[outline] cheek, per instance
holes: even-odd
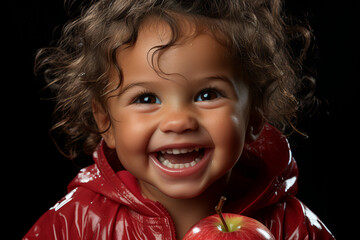
[[[133,114],[127,113],[129,114],[120,114],[124,117],[119,120],[113,122],[114,129],[116,149],[119,159],[123,162],[123,166],[128,165],[124,162],[129,160],[132,161],[139,158],[147,157],[147,147],[148,141],[152,134],[151,122],[145,117],[140,118]]]
[[[215,132],[217,141],[216,145],[223,150],[228,152],[228,154],[234,153],[234,154],[237,158],[240,157],[240,152],[244,144],[245,139],[246,127],[244,121],[243,121],[235,116],[230,116],[229,119],[222,121],[223,124],[219,124],[218,127],[217,131]]]
[[[215,145],[214,160],[215,167],[213,168],[223,169],[224,173],[231,169],[240,157],[245,142],[246,130],[246,114],[235,113],[231,111],[218,116],[222,116],[215,119],[215,118],[208,122],[211,135]]]

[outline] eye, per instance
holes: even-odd
[[[222,95],[217,89],[204,89],[195,97],[195,101],[197,102],[204,101],[210,101],[219,98],[223,97],[223,93]]]
[[[161,102],[159,98],[155,95],[151,93],[144,93],[135,98],[135,101],[134,99],[133,103],[140,104],[161,104]]]

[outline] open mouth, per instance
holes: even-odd
[[[168,168],[177,169],[185,168],[189,168],[194,166],[200,162],[203,157],[205,152],[205,148],[193,147],[191,148],[183,148],[177,149],[179,148],[168,149],[157,152],[157,158],[162,165]]]

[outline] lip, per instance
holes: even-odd
[[[162,147],[158,149],[154,152],[149,155],[150,160],[151,162],[160,173],[166,176],[173,178],[179,178],[191,176],[196,176],[194,175],[200,174],[206,169],[210,161],[212,153],[213,153],[213,148],[207,148],[203,146],[199,145],[192,145],[186,144],[188,145],[170,145]],[[197,147],[204,148],[204,154],[202,158],[196,165],[188,167],[189,168],[169,168],[165,166],[157,159],[157,155],[156,152],[163,150],[171,148],[187,148],[192,147]]]

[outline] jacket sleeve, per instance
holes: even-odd
[[[96,239],[101,239],[100,237],[96,238],[98,236],[107,231],[107,227],[112,225],[108,222],[113,222],[113,216],[116,212],[111,201],[107,201],[104,197],[89,190],[88,189],[79,187],[72,190],[64,197],[46,212],[34,225],[24,237],[23,240],[62,240],[85,239],[89,239],[95,236]],[[101,222],[101,214],[106,214],[108,217]]]
[[[74,224],[74,215],[76,215],[76,207],[73,203],[74,195],[76,195],[76,188],[70,192],[63,198],[52,207],[44,214],[41,216],[24,237],[23,240],[64,240],[69,239],[69,235],[73,235],[72,227],[79,224]]]
[[[109,199],[102,195],[83,187],[77,187],[72,190],[44,214],[35,224],[24,237],[23,240],[64,240],[87,239],[113,239],[113,229],[115,225],[115,220],[117,216],[119,208],[119,204]]]
[[[62,225],[57,219],[56,213],[54,211],[50,210],[43,215],[41,217],[32,227],[28,232],[23,238],[23,240],[46,240],[44,239],[51,240],[58,240],[66,239],[65,236],[67,234],[62,234],[61,231],[62,227],[60,226]]]
[[[295,197],[290,197],[283,201],[272,205],[262,210],[259,219],[261,221],[269,228],[277,240],[301,240],[305,239],[310,240],[334,240],[335,238],[318,217],[307,207]]]

